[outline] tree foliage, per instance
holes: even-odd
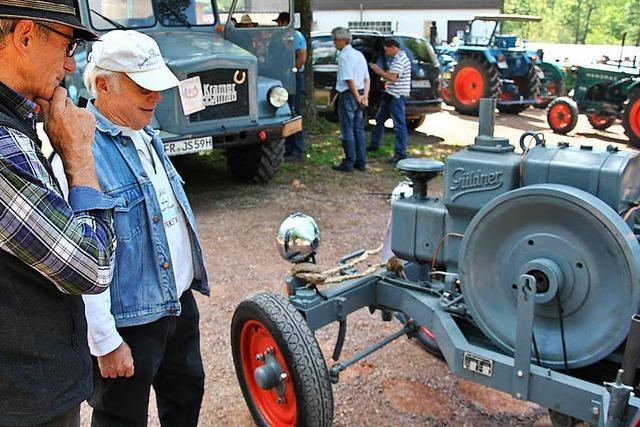
[[[511,13],[537,15],[543,18],[542,22],[509,22],[506,28],[509,32],[518,34],[530,41],[562,43],[593,44],[618,44],[622,38],[623,34],[627,33],[626,44],[635,44],[640,37],[640,0],[502,0],[502,9],[503,13]]]

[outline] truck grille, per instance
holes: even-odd
[[[207,71],[194,73],[188,75],[189,78],[199,76],[201,81],[204,103],[206,107],[204,110],[191,114],[188,119],[192,122],[198,122],[210,120],[215,120],[233,117],[249,116],[249,81],[247,69],[215,69]]]

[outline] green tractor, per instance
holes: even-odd
[[[541,68],[542,62],[538,52],[529,51],[519,45],[515,35],[502,34],[503,24],[507,21],[541,21],[539,16],[499,14],[477,16],[471,21],[460,45],[450,50],[449,54],[457,62],[448,85],[452,104],[459,113],[477,115],[480,98],[497,98],[497,109],[503,112],[517,114],[537,103],[546,101],[540,98],[542,87],[545,96],[549,99],[558,93],[549,94],[548,90],[558,90],[558,84],[547,87],[545,74]],[[550,76],[554,74],[555,68],[551,67],[549,71]]]
[[[596,64],[576,67],[576,75],[574,83],[572,97],[559,97],[550,102],[547,108],[547,121],[552,130],[556,133],[565,134],[576,128],[579,113],[586,114],[589,122],[594,129],[603,130],[608,128],[618,120],[621,120],[630,144],[636,147],[640,147],[640,72],[634,60],[631,64],[624,64],[620,61],[616,61],[605,64]]]

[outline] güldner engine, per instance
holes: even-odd
[[[401,261],[399,270],[388,265],[359,275],[349,261],[363,253],[346,256],[337,270],[346,280],[320,287],[307,275],[294,273],[287,280],[289,299],[263,292],[241,303],[233,319],[232,343],[239,382],[256,422],[262,425],[294,420],[292,424],[331,425],[333,404],[329,382],[338,382],[338,373],[402,335],[418,336],[440,354],[455,375],[507,392],[519,399],[535,402],[549,408],[554,425],[572,425],[581,419],[594,426],[640,425],[640,400],[633,395],[640,347],[640,322],[637,316],[640,302],[640,250],[636,212],[640,199],[640,158],[636,152],[619,151],[613,146],[599,152],[590,146],[572,147],[565,143],[547,147],[541,134],[526,132],[519,141],[524,153],[517,153],[507,139],[492,136],[495,100],[482,100],[480,130],[473,145],[448,157],[446,164],[428,159],[406,159],[397,167],[412,180],[413,194],[393,202],[391,224],[391,250]],[[347,360],[340,359],[349,314],[363,307],[381,311],[383,320],[391,320],[394,312],[405,326],[398,332]],[[277,239],[283,256],[294,263],[312,259],[320,239],[314,220],[297,213],[284,221]],[[328,369],[312,332],[333,322],[340,324],[332,365]],[[427,183],[444,171],[442,200],[428,195]]]

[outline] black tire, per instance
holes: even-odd
[[[631,93],[629,99],[625,102],[623,112],[623,125],[625,134],[629,139],[629,144],[635,147],[640,147],[640,121],[639,117],[640,113],[640,89]]]
[[[567,97],[559,97],[550,102],[546,111],[547,121],[551,129],[556,133],[565,134],[573,130],[577,124],[579,113],[578,107],[575,101]]]
[[[589,122],[594,129],[600,130],[604,130],[608,128],[615,122],[615,118],[611,117],[605,117],[595,114],[587,114],[587,118]]]
[[[537,68],[534,64],[530,64],[526,75],[521,79],[519,84],[520,94],[524,99],[535,99],[540,94],[541,83],[537,73]],[[499,102],[497,107],[500,112],[511,114],[517,114],[529,108],[529,105],[520,105],[516,104],[506,105],[501,105]]]
[[[247,145],[238,147],[228,148],[226,152],[227,158],[227,162],[234,176],[244,182],[259,183],[268,182],[278,171],[283,160],[285,150],[284,139],[277,139],[251,145]]]
[[[478,115],[480,98],[498,98],[501,90],[500,87],[499,72],[496,66],[487,62],[484,57],[476,56],[470,56],[457,63],[454,69],[449,86],[449,92],[451,99],[451,103],[458,112],[469,115]],[[456,82],[465,71],[471,68],[480,73],[482,80],[483,87],[481,96],[473,102],[465,101],[464,95],[456,93]]]
[[[426,116],[427,115],[422,115],[415,119],[408,119],[406,120],[407,128],[412,131],[416,130],[419,127],[424,123]]]
[[[329,375],[324,357],[316,340],[301,314],[283,297],[274,293],[261,292],[241,302],[236,309],[232,320],[231,331],[232,350],[236,374],[246,402],[257,426],[269,426],[270,414],[264,414],[251,391],[251,387],[247,380],[252,381],[254,377],[254,372],[245,372],[242,355],[252,357],[243,346],[242,335],[243,329],[250,321],[252,326],[257,322],[270,334],[276,344],[275,355],[283,360],[291,378],[289,384],[293,386],[296,407],[295,421],[289,425],[320,427],[331,426],[333,417],[333,398]],[[272,389],[265,391],[265,396],[275,393]]]

